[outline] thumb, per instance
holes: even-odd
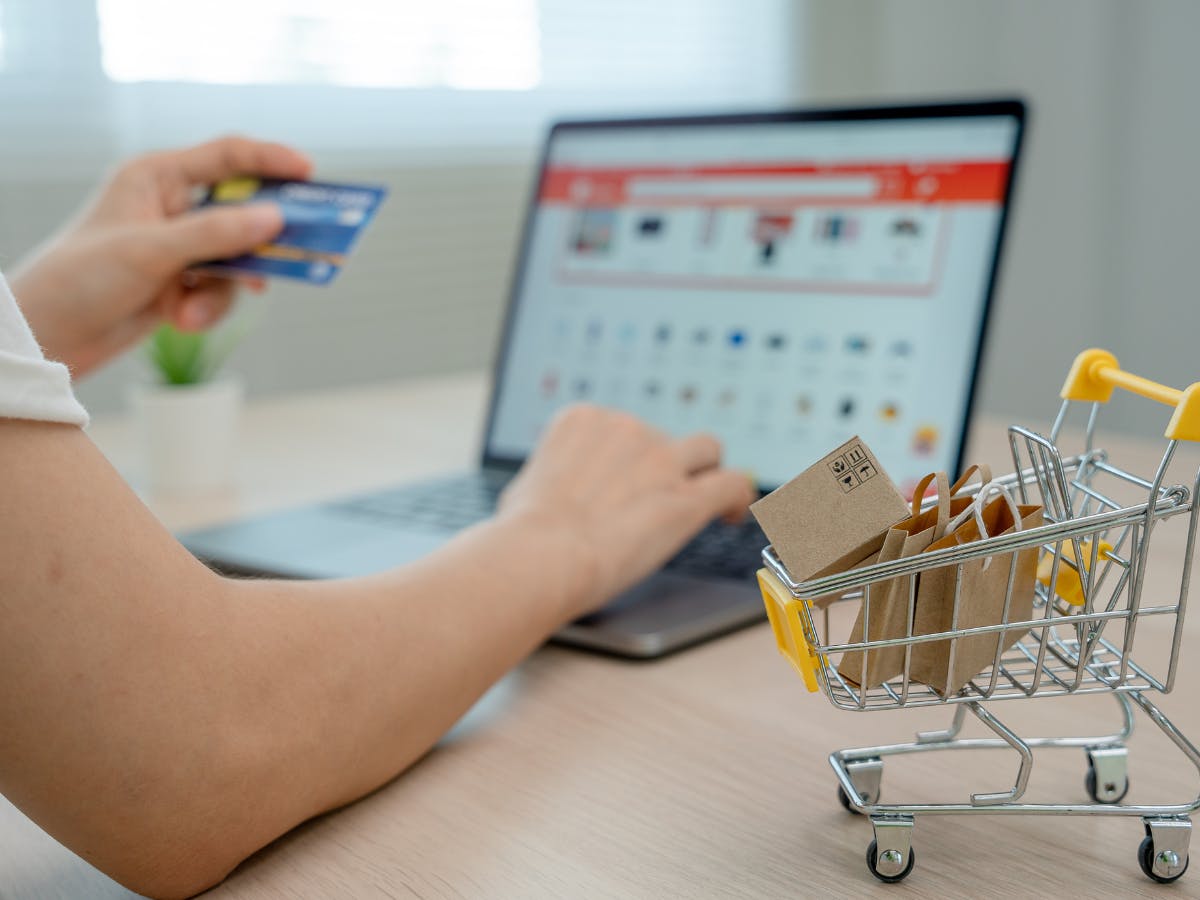
[[[189,212],[153,226],[161,260],[173,270],[196,263],[239,255],[250,251],[276,237],[284,227],[283,214],[276,204],[260,203],[241,206],[212,207]]]

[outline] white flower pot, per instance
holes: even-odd
[[[144,473],[150,489],[159,493],[194,494],[215,491],[232,486],[235,465],[238,423],[244,392],[242,383],[235,379],[224,379],[193,385],[134,385],[130,394],[138,431]]]

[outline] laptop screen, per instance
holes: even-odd
[[[581,400],[632,411],[675,435],[708,430],[723,441],[728,464],[750,470],[764,489],[780,484],[856,433],[865,439],[902,488],[932,470],[958,467],[1022,120],[1019,102],[962,107],[601,123],[562,123],[552,130],[527,231],[497,375],[484,459],[507,462],[528,456],[548,420],[563,406]]]

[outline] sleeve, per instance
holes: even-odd
[[[85,426],[89,416],[73,394],[69,370],[63,364],[46,360],[18,306],[5,279],[0,274],[0,418],[20,418],[64,423]]]

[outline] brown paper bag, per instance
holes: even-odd
[[[892,527],[885,536],[883,546],[877,555],[867,560],[863,565],[893,561],[916,555],[942,536],[950,520],[972,505],[974,497],[958,493],[977,472],[985,485],[992,478],[986,466],[972,466],[950,487],[945,473],[930,473],[918,485],[912,498],[911,517]],[[909,577],[871,584],[869,615],[869,641],[906,637],[909,606]],[[844,654],[838,668],[839,674],[849,682],[868,688],[875,687],[903,672],[905,652],[903,645],[866,651],[850,651]],[[921,507],[927,488],[936,478],[938,503],[934,508],[921,513]],[[847,643],[856,643],[863,640],[864,609],[860,610]],[[863,666],[864,652],[866,656],[865,676]]]
[[[1005,600],[1014,553],[971,560],[963,565],[958,617],[954,621],[954,602],[957,565],[943,566],[920,574],[913,634],[926,634],[999,624],[1005,620]],[[1003,653],[1029,631],[1024,628],[957,639],[953,671],[950,667],[951,639],[913,644],[911,676],[946,697],[955,694],[969,681],[994,663],[999,642]],[[927,553],[1042,525],[1042,506],[1016,504],[1006,492],[990,503],[982,493],[978,499],[984,504],[981,510],[947,535],[929,545]],[[1007,622],[1031,620],[1038,552],[1035,546],[1016,553],[1011,602],[1007,614]]]

